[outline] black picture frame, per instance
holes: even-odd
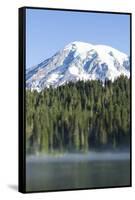
[[[64,191],[75,190],[98,189],[116,188],[125,187],[131,187],[132,185],[132,13],[120,12],[101,11],[85,10],[68,9],[52,8],[32,7],[22,7],[20,8],[19,9],[19,72],[18,77],[19,75],[18,88],[18,92],[19,108],[18,106],[19,114],[18,112],[19,118],[19,128],[18,133],[19,131],[18,138],[19,138],[18,142],[19,146],[18,147],[19,151],[19,155],[18,159],[19,163],[18,165],[19,169],[18,180],[18,188],[19,192],[24,193],[46,192]],[[26,86],[25,79],[26,56],[26,11],[27,9],[46,10],[54,10],[69,12],[85,12],[89,13],[116,14],[122,14],[130,16],[130,62],[131,66],[130,73],[130,89],[131,87],[130,96],[130,126],[131,130],[130,141],[130,184],[125,186],[112,186],[98,188],[92,187],[94,188],[89,188],[69,189],[52,190],[34,191],[27,191],[26,188],[26,148],[25,139],[26,123],[25,119],[26,109],[26,104],[25,100],[26,96],[25,90]]]

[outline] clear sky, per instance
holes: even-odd
[[[54,54],[59,50],[69,43],[75,41],[79,41],[86,42],[94,44],[102,44],[111,46],[125,53],[130,54],[130,15],[111,14],[75,12],[56,11],[37,9],[27,9],[26,16],[26,66],[27,68],[37,64],[50,57]]]

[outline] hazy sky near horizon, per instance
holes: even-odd
[[[69,12],[52,10],[36,9],[27,9],[26,14],[26,68],[31,67],[37,64],[50,57],[69,43],[74,41],[78,41],[87,42],[93,44],[102,44],[111,46],[129,55],[130,53],[130,16],[122,14],[108,14],[85,12]]]

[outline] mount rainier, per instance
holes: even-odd
[[[129,78],[130,76],[130,57],[125,54],[111,47],[103,45],[94,45],[87,43],[75,41],[69,44],[63,49],[59,51],[54,55],[35,66],[26,70],[26,88],[28,89],[40,91],[45,88],[50,86],[55,87],[59,87],[57,86],[63,85],[71,81],[74,82],[81,80],[85,81],[90,80],[100,80],[104,82],[106,78],[113,81],[118,77],[123,74]]]

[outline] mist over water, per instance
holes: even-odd
[[[36,155],[27,156],[27,162],[77,162],[94,161],[117,160],[126,160],[130,159],[130,153],[128,152],[121,152],[117,153],[113,152],[106,152],[102,153],[98,152],[90,152],[86,153],[67,153],[55,155],[47,155],[49,154],[41,155]]]
[[[26,191],[40,191],[57,190],[87,188],[113,187],[114,186],[130,186],[130,152],[101,152],[103,153],[95,152],[89,152],[87,153],[66,153],[62,155],[41,155],[33,156],[35,155],[27,156],[26,161]]]

